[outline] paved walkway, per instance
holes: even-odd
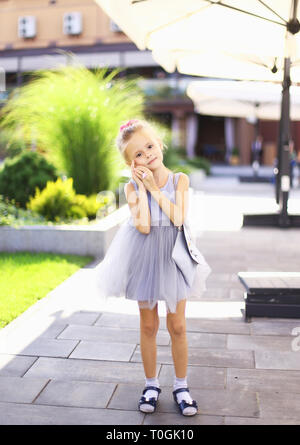
[[[292,329],[300,326],[300,319],[281,319],[253,318],[249,324],[244,321],[243,288],[237,278],[237,271],[299,271],[299,229],[240,228],[241,212],[274,206],[273,187],[269,184],[239,184],[235,178],[211,177],[204,182],[202,192],[195,193],[193,211],[201,226],[197,243],[213,270],[208,280],[208,289],[201,299],[190,299],[186,309],[189,350],[188,380],[192,396],[198,401],[199,414],[191,418],[184,418],[178,413],[172,397],[173,369],[169,334],[165,322],[165,309],[161,301],[159,308],[161,319],[157,342],[157,355],[159,378],[162,390],[157,413],[145,415],[137,410],[137,402],[144,385],[144,375],[139,346],[139,318],[136,303],[128,300],[111,298],[105,304],[96,298],[91,282],[91,273],[97,261],[81,269],[0,332],[0,424],[63,424],[146,425],[295,424],[300,424],[300,352],[292,349]],[[299,191],[295,190],[291,195],[291,201],[299,202]]]

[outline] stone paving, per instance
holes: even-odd
[[[92,269],[99,260],[81,269],[10,324],[0,331],[0,424],[47,424],[150,425],[217,425],[300,424],[300,339],[298,351],[291,347],[296,338],[292,334],[293,328],[300,327],[300,319],[252,318],[248,324],[244,320],[243,288],[237,277],[238,271],[299,271],[299,229],[238,228],[238,212],[245,209],[251,188],[257,200],[272,196],[272,186],[268,184],[239,185],[231,179],[209,178],[203,186],[205,201],[206,222],[197,241],[199,247],[213,270],[207,282],[207,290],[201,299],[189,298],[186,311],[189,352],[188,381],[192,396],[199,404],[199,414],[188,419],[180,415],[172,398],[173,368],[169,334],[166,328],[165,309],[161,301],[159,306],[160,326],[157,338],[157,369],[162,390],[156,414],[144,414],[138,411],[137,404],[144,385],[144,374],[139,345],[139,317],[136,303],[128,300],[112,298],[105,302],[96,297],[91,281]],[[230,230],[228,215],[222,211],[222,191],[228,202],[239,197],[243,207],[235,208],[235,219]],[[298,200],[298,190],[293,197]]]

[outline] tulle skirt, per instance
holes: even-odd
[[[200,264],[194,269],[195,275],[192,287],[187,284],[182,273],[172,258],[172,252],[177,235],[177,228],[173,225],[164,226],[160,225],[152,226],[149,234],[141,234],[128,219],[120,226],[111,243],[102,262],[95,269],[95,282],[98,295],[102,297],[125,297],[129,299],[138,301],[141,308],[153,309],[159,300],[165,301],[168,312],[175,313],[177,304],[181,299],[186,299],[190,296],[201,296],[206,289],[205,281],[212,270],[202,256]]]

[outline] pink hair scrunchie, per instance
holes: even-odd
[[[120,126],[119,132],[120,131],[121,131],[125,128],[132,124],[133,123],[138,122],[138,120],[136,119],[132,119],[130,120],[125,124]]]

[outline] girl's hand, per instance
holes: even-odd
[[[132,177],[135,181],[137,184],[139,188],[144,189],[145,189],[145,187],[143,183],[138,175],[137,176],[135,170],[134,172],[135,166],[135,161],[133,160],[131,164],[131,171]]]
[[[135,173],[137,177],[142,181],[146,189],[150,191],[155,189],[156,187],[156,183],[154,179],[153,174],[151,170],[144,166],[137,166],[139,167],[135,167]]]

